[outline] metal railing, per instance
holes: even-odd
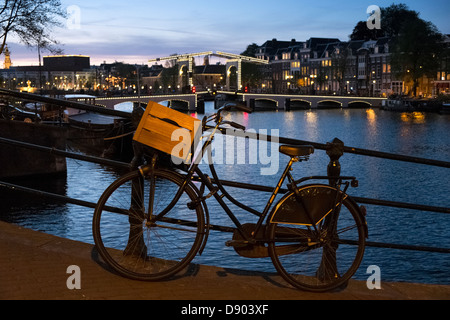
[[[339,159],[343,154],[348,153],[393,160],[446,168],[450,168],[450,162],[395,154],[345,146],[342,142],[336,139],[332,142],[325,144],[315,142],[279,137],[275,137],[280,144],[305,145],[312,145],[317,149],[326,151],[330,158],[329,169],[329,176],[338,176],[340,173],[340,168]],[[81,154],[71,152],[0,137],[0,144],[5,144],[21,148],[26,148],[79,160],[126,169],[132,169],[130,164],[113,160]],[[352,196],[354,200],[361,204],[365,204],[431,212],[446,214],[450,214],[450,208],[443,207],[401,202]],[[7,188],[13,190],[32,193],[51,198],[57,201],[61,201],[91,208],[95,208],[96,203],[89,202],[60,195],[37,190],[4,181],[0,181],[0,187]],[[445,253],[450,253],[450,248],[444,248],[412,245],[385,243],[367,241],[367,246],[398,249],[423,251]],[[222,185],[232,187],[265,192],[273,192],[273,187],[229,181],[221,181]],[[93,108],[79,103],[70,103],[70,107],[76,108],[81,106],[84,110],[99,112],[107,111],[107,109],[97,107]],[[272,137],[258,134],[245,137],[259,139],[263,138],[267,141],[271,141]],[[212,226],[212,229],[224,231],[232,231],[233,228],[218,226]],[[13,93],[12,96],[24,98],[24,94]],[[35,95],[25,94],[30,101]],[[57,104],[59,99],[50,99],[52,103]],[[222,132],[233,135],[232,131]],[[4,90],[0,89],[0,94],[5,94]],[[279,192],[287,192],[286,188]],[[64,101],[64,107],[69,102]],[[242,138],[242,134],[236,135]],[[37,101],[44,101],[45,99]]]
[[[79,160],[125,169],[132,169],[130,164],[113,160],[66,151],[14,140],[0,137],[0,144],[5,144],[21,148],[26,148]],[[450,214],[450,208],[435,206],[376,199],[359,197],[351,197],[360,204],[366,204],[392,207],[431,212]],[[91,208],[95,208],[96,203],[94,203],[72,198],[62,195],[51,193],[29,188],[8,182],[0,181],[0,186],[8,189],[30,193],[51,198],[57,201],[61,201]],[[374,242],[368,241],[367,246],[423,251],[446,253],[450,253],[450,248],[444,248],[386,243]],[[274,187],[260,185],[220,180],[223,185],[236,188],[265,192],[272,192]],[[432,165],[448,168],[450,163],[446,162],[417,158],[406,159],[418,163],[432,162]],[[280,143],[301,144],[314,144],[311,142],[291,139],[279,138]],[[315,144],[315,148],[329,150],[334,146],[332,142],[328,144]],[[232,231],[233,228],[218,226],[214,226],[210,229],[225,231]],[[392,159],[404,161],[406,156],[398,156],[390,153],[388,159]],[[287,189],[281,189],[280,192],[287,192]],[[357,149],[350,148],[352,151]],[[382,157],[380,153],[379,157]]]

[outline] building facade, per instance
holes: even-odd
[[[79,90],[89,88],[94,86],[96,79],[96,71],[90,67],[90,58],[87,56],[74,55],[54,56],[48,56],[43,58],[43,66],[11,66],[9,51],[4,63],[5,68],[0,70],[0,83],[2,87],[9,89],[19,89],[23,91],[34,92],[40,89],[47,90],[57,89],[58,90]]]
[[[394,94],[408,94],[412,88],[412,84],[395,77],[391,71],[390,56],[391,39],[384,37],[377,40],[364,41],[358,40],[344,42],[333,38],[311,38],[307,41],[299,42],[294,39],[290,41],[269,40],[259,47],[255,55],[259,58],[269,60],[270,64],[261,68],[262,78],[256,91],[275,93],[322,94],[333,95],[388,96]],[[435,78],[420,78],[418,91],[419,95],[426,97],[434,96],[440,93],[449,93],[450,82],[449,57],[447,56],[442,62],[442,67]],[[445,43],[450,49],[450,37],[445,35]]]

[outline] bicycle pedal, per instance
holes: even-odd
[[[238,240],[228,240],[230,241],[226,241],[225,244],[228,247],[245,247],[249,245],[249,243],[248,241]]]

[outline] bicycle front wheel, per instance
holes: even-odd
[[[122,276],[138,280],[159,280],[167,278],[179,272],[189,264],[199,250],[203,240],[205,227],[203,210],[200,204],[191,210],[187,207],[187,203],[196,199],[196,193],[187,185],[180,198],[161,220],[155,220],[154,217],[167,208],[174,198],[183,181],[179,176],[171,172],[162,170],[156,170],[151,174],[144,176],[137,170],[126,174],[111,184],[102,195],[96,207],[93,219],[93,235],[97,250],[106,263]]]
[[[297,199],[294,193],[288,194],[281,199],[269,221],[269,253],[275,267],[281,276],[289,283],[299,289],[316,292],[322,292],[331,290],[343,285],[351,278],[358,268],[362,260],[365,248],[366,228],[365,221],[359,209],[347,196],[336,189],[325,185],[310,185],[299,189],[302,204]],[[336,199],[342,196],[343,198],[341,203],[336,204]],[[342,194],[338,196],[338,192]]]

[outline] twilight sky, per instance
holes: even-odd
[[[421,18],[433,22],[442,33],[450,34],[450,0],[405,0],[401,1],[385,0],[351,0],[347,1],[325,0],[270,0],[229,0],[225,1],[205,0],[186,1],[178,0],[160,1],[148,0],[144,1],[130,0],[125,1],[87,0],[60,0],[65,8],[71,8],[71,15],[62,28],[54,28],[53,33],[55,38],[61,42],[61,47],[65,54],[79,54],[91,56],[91,64],[119,61],[142,64],[147,63],[148,59],[167,56],[174,53],[188,53],[208,51],[222,51],[236,53],[244,51],[247,45],[253,43],[262,44],[268,39],[291,40],[304,41],[311,37],[331,37],[346,41],[357,22],[368,18],[366,11],[369,5],[388,6],[393,3],[405,3],[411,9],[420,12]],[[13,65],[38,65],[37,49],[21,46],[15,39],[9,38],[8,44],[10,49]]]

